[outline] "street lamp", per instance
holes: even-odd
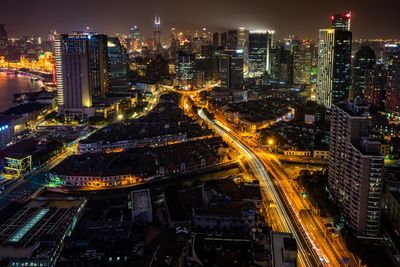
[[[274,139],[270,138],[267,142],[268,142],[269,148],[272,153],[273,151],[275,155],[276,152],[276,148],[275,146],[275,150],[274,152],[273,147],[275,143]]]
[[[117,117],[117,118],[119,121],[123,120],[124,117],[123,114],[119,114]]]

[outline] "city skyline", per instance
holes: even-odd
[[[316,7],[314,1],[305,1],[299,6],[293,1],[287,0],[283,2],[266,2],[257,0],[249,6],[247,2],[238,2],[234,3],[224,0],[212,3],[206,2],[195,2],[188,6],[183,0],[166,1],[154,0],[152,5],[141,5],[139,1],[116,0],[112,2],[100,3],[89,0],[85,1],[70,0],[68,4],[60,2],[56,4],[48,0],[44,0],[37,4],[26,4],[27,8],[21,9],[16,2],[8,2],[3,4],[2,21],[6,26],[10,36],[15,37],[26,35],[35,35],[46,36],[52,27],[60,33],[66,33],[76,30],[83,30],[88,26],[96,32],[109,34],[122,33],[128,32],[129,28],[137,24],[147,38],[152,35],[154,15],[159,13],[162,19],[163,38],[172,26],[181,29],[195,30],[205,27],[215,30],[243,27],[251,29],[272,29],[276,31],[278,37],[282,38],[291,34],[306,39],[317,39],[318,29],[324,26],[329,20],[330,15],[347,11],[352,11],[354,22],[352,26],[355,38],[399,38],[396,29],[400,27],[400,21],[396,20],[395,8],[399,4],[391,0],[382,0],[379,6],[369,5],[359,0],[351,1],[337,1]],[[12,11],[19,8],[19,13],[17,17]],[[25,23],[20,23],[22,16]],[[79,4],[80,8],[74,8]],[[46,19],[42,19],[45,14]]]

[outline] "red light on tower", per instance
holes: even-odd
[[[346,16],[345,14],[346,18],[350,19],[351,17],[351,12],[347,13]]]
[[[330,18],[332,22],[334,20],[334,16],[332,16]]]

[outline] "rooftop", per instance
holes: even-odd
[[[13,214],[1,222],[0,239],[0,256],[4,257],[33,258],[40,258],[44,256],[50,257],[49,252],[53,253],[58,245],[57,242],[61,241],[65,233],[69,228],[80,207],[84,206],[85,200],[81,199],[67,198],[69,199],[44,199],[32,200]],[[51,246],[44,241],[52,240]]]
[[[152,208],[151,206],[151,202],[150,193],[149,189],[146,189],[144,190],[133,191],[132,194],[132,204],[133,202],[132,210],[136,211],[147,210]]]

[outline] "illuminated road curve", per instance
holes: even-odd
[[[261,180],[265,181],[267,194],[270,196],[277,207],[277,210],[286,230],[292,233],[297,242],[300,254],[299,260],[302,266],[322,266],[318,256],[308,241],[304,234],[302,236],[298,233],[303,231],[301,227],[297,225],[289,214],[288,210],[285,208],[284,203],[274,186],[272,180],[268,174],[263,164],[257,156],[248,148],[244,145],[228,130],[220,124],[208,119],[202,110],[198,110],[198,115],[205,121],[211,125],[222,135],[231,140],[246,156],[249,160],[249,165],[256,176]],[[297,226],[299,231],[295,231]]]

